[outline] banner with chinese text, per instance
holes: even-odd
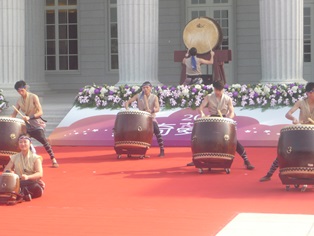
[[[77,145],[84,146],[114,146],[113,129],[116,115],[120,110],[101,110],[90,108],[81,109],[74,106],[71,110],[52,133],[49,138],[52,145],[68,145],[73,146]],[[247,109],[235,108],[236,117],[234,119],[237,124],[237,136],[239,141],[245,146],[276,146],[279,136],[281,128],[292,124],[290,121],[284,118],[286,112],[290,109],[288,107],[277,109],[270,109],[263,111],[260,109]],[[164,140],[165,146],[190,146],[191,140],[191,135],[194,122],[199,116],[198,111],[187,108],[185,109],[179,109],[167,110],[159,112],[156,117],[159,125],[160,130]],[[157,146],[157,142],[154,136],[152,146]]]

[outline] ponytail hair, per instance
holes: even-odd
[[[190,48],[189,53],[191,56],[191,60],[192,68],[193,70],[197,70],[197,65],[196,58],[195,58],[197,53],[197,49],[195,47],[191,47],[193,48]]]
[[[197,65],[195,56],[191,56],[191,60],[192,68],[195,72],[197,69]]]

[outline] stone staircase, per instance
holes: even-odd
[[[46,133],[47,137],[49,136],[71,109],[73,106],[74,100],[77,92],[75,91],[71,91],[63,93],[65,92],[60,93],[56,92],[55,93],[51,92],[40,97],[44,113],[43,118],[49,122],[45,123],[47,124],[46,129]]]

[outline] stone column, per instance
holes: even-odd
[[[158,80],[158,22],[159,24],[158,16],[159,0],[117,0],[118,22],[118,33],[119,79],[118,85],[128,84],[130,85],[135,84],[139,85],[148,80],[154,84],[161,84]]]
[[[261,38],[262,79],[261,83],[274,83],[305,82],[303,79],[303,0],[260,0],[260,16]]]
[[[25,7],[25,59],[25,80],[30,86],[30,91],[40,91],[48,89],[45,79],[45,1],[39,0],[27,0],[27,3]]]
[[[4,90],[5,96],[9,88],[12,93],[12,88],[17,80],[24,80],[25,64],[25,0],[1,0],[0,3],[0,88]]]

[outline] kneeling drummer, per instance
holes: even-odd
[[[148,81],[147,81],[142,84],[142,92],[135,95],[125,103],[125,108],[128,109],[129,104],[130,104],[135,101],[137,101],[137,105],[139,110],[148,112],[152,114],[153,118],[153,123],[154,133],[157,139],[160,148],[160,152],[159,157],[161,157],[165,156],[163,139],[160,132],[157,121],[155,117],[157,112],[159,112],[160,108],[158,98],[156,95],[151,93],[152,88],[152,84]]]
[[[305,87],[306,97],[306,98],[298,100],[290,110],[286,113],[285,117],[290,120],[291,120],[293,124],[313,124],[314,116],[314,82],[308,82]],[[260,182],[269,181],[274,173],[277,169],[279,165],[277,157],[273,162],[269,170],[265,176],[260,179]],[[299,119],[295,118],[293,115],[294,112],[298,110],[300,108]]]
[[[224,83],[221,81],[215,81],[213,84],[214,89],[213,93],[207,95],[204,99],[199,108],[202,117],[206,116],[205,115],[203,111],[203,110],[207,105],[209,112],[210,116],[218,116],[223,115],[221,116],[226,117],[232,119],[234,118],[234,108],[232,103],[232,99],[227,95],[224,92]],[[244,148],[240,143],[238,140],[236,149],[237,153],[241,156],[244,161],[244,164],[248,170],[253,170],[254,166],[249,162],[246,152]],[[189,166],[194,166],[193,162],[186,164]]]

